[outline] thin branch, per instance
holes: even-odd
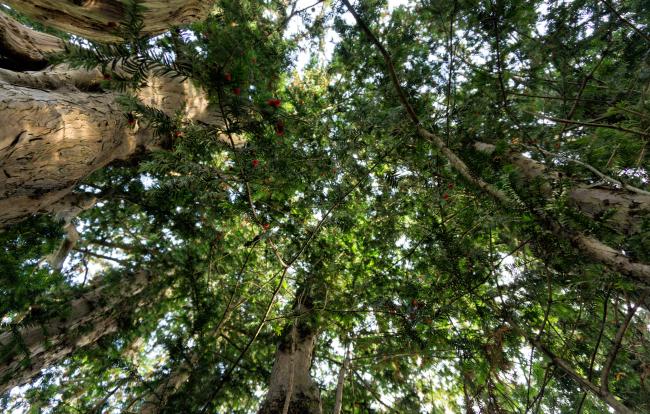
[[[522,111],[535,116],[536,116],[558,123],[570,124],[582,126],[611,129],[634,134],[639,135],[645,137],[650,137],[650,133],[645,133],[647,132],[621,127],[616,125],[599,123],[584,121],[575,121],[567,119],[553,117],[545,115],[540,113],[527,111]]]
[[[606,0],[602,0],[605,5],[621,20],[643,38],[648,42],[650,42],[650,36],[644,33],[630,21],[627,19],[615,9],[615,8],[610,2]]]
[[[622,344],[623,337],[633,317],[646,295],[644,294],[638,302],[628,310],[628,312],[623,322],[619,328],[614,339],[612,348],[611,348],[601,373],[600,384],[600,390],[603,394],[609,392],[608,382],[611,369]]]
[[[340,414],[342,407],[343,391],[345,379],[346,372],[350,363],[350,346],[349,342],[346,348],[346,352],[343,363],[340,368],[338,377],[336,394],[335,399],[335,403],[333,411],[333,414]]]
[[[607,319],[607,314],[609,301],[609,297],[611,290],[607,289],[603,307],[603,317],[602,319],[598,337],[593,351],[591,356],[587,379],[591,382],[593,375],[593,369],[596,357],[603,335]],[[577,410],[576,411],[577,414],[580,414],[583,406],[586,399],[587,393],[585,392],[582,397]]]
[[[565,156],[561,154],[551,152],[539,147],[526,146],[526,148],[539,150],[541,152],[547,155],[571,162],[572,162],[585,168],[592,172],[600,178],[606,181],[632,192],[645,195],[650,195],[650,192],[624,183],[605,174],[600,171],[594,167],[588,164],[576,159]]]

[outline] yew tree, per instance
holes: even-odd
[[[650,191],[648,170],[650,126],[650,4],[633,0],[520,1],[516,0],[380,1],[84,1],[10,0],[0,9],[0,216],[0,407],[6,412],[243,413],[507,412],[650,413]]]

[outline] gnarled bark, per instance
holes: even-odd
[[[115,160],[128,158],[138,150],[156,148],[159,144],[150,129],[128,122],[123,109],[117,102],[118,94],[101,89],[102,73],[98,70],[75,70],[62,66],[34,72],[16,72],[0,68],[0,143],[0,227],[15,223],[34,213],[43,212],[53,213],[64,219],[71,214],[66,209],[70,203],[64,203],[77,183],[91,173]],[[134,92],[143,103],[173,116],[182,108],[185,119],[215,126],[225,125],[218,112],[211,109],[207,94],[190,81],[164,76],[150,76],[147,85]],[[4,48],[0,42],[0,55],[10,49],[13,54],[37,61],[45,58],[43,53],[60,49],[63,45],[50,36],[28,29],[7,16],[0,15],[0,28],[17,36],[5,38]]]
[[[72,354],[76,349],[92,344],[104,336],[116,332],[118,328],[120,314],[125,311],[118,305],[123,302],[127,307],[130,300],[147,286],[151,277],[148,272],[142,271],[132,276],[124,277],[115,288],[101,283],[96,287],[69,302],[66,308],[70,312],[64,316],[57,316],[36,325],[30,325],[16,331],[7,331],[0,334],[0,348],[4,357],[0,364],[0,395],[12,388],[26,383],[33,379],[42,369],[61,361]]]
[[[126,18],[125,12],[126,8],[124,1],[116,0],[5,0],[4,3],[34,20],[51,27],[92,40],[100,42],[112,42],[119,41],[116,31]],[[152,35],[163,33],[173,26],[183,25],[200,20],[207,16],[213,6],[213,2],[197,0],[142,0],[137,3],[145,8],[143,15],[143,34]]]
[[[65,88],[50,90],[39,88],[45,76],[34,75],[30,87],[24,82],[9,83],[4,79],[18,75],[0,69],[0,124],[5,126],[0,130],[0,225],[12,224],[30,214],[50,209],[60,200],[70,193],[79,180],[114,160],[127,157],[134,152],[138,146],[144,146],[151,138],[151,132],[129,127],[114,93],[88,93],[80,91],[70,84]],[[26,81],[29,75],[20,73],[20,81]]]

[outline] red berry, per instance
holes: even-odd
[[[256,168],[259,164],[259,160],[255,159],[253,159],[251,163],[252,163],[253,168]]]
[[[452,189],[454,188],[454,184],[453,183],[449,183],[448,185],[448,189]]]
[[[232,76],[229,72],[225,72],[227,73],[224,73],[224,79],[229,82],[232,80]]]
[[[268,101],[267,99],[267,104],[276,108],[279,108],[281,104],[281,101],[278,99],[269,99]]]
[[[263,228],[264,230],[268,230],[270,228],[270,224],[269,223],[265,223],[264,225],[263,223]]]
[[[239,87],[235,87],[232,89],[232,93],[237,96],[239,96],[241,93],[241,89]]]
[[[182,131],[175,131],[175,136],[178,137],[182,136],[183,135]]]
[[[443,199],[446,200],[450,199],[449,198],[449,195],[446,193],[443,194]]]

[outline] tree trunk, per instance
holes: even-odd
[[[100,42],[115,42],[121,40],[115,33],[126,19],[126,10],[125,1],[113,0],[5,0],[4,3],[34,20],[51,27],[92,40]],[[206,17],[213,6],[213,2],[197,0],[142,0],[137,3],[144,7],[142,35],[155,35],[165,32],[171,27],[190,23]]]
[[[69,302],[65,308],[68,314],[64,316],[56,316],[37,325],[30,324],[16,331],[12,330],[0,334],[0,347],[4,359],[0,363],[0,395],[12,388],[26,383],[33,379],[41,370],[59,362],[70,355],[77,349],[96,342],[101,338],[118,330],[120,314],[124,314],[124,308],[128,308],[132,298],[143,290],[148,284],[151,276],[148,272],[142,271],[133,276],[125,277],[114,287],[101,284]]]
[[[117,93],[98,90],[101,77],[99,71],[51,71],[18,73],[0,69],[0,124],[5,126],[0,130],[0,227],[15,223],[36,212],[48,212],[62,215],[67,214],[63,208],[75,203],[61,203],[82,179],[113,161],[127,158],[141,149],[155,149],[160,145],[151,130],[136,123],[130,125],[122,107],[116,101]],[[210,110],[207,97],[188,80],[181,82],[175,79],[154,77],[148,81],[148,86],[138,91],[138,95],[144,104],[160,109],[171,115],[184,106],[186,119],[221,126],[220,117]]]
[[[317,385],[310,376],[310,371],[317,334],[316,329],[309,315],[310,305],[300,304],[293,309],[297,314],[306,313],[306,318],[297,317],[293,324],[285,329],[276,352],[268,392],[258,414],[322,414],[322,409],[319,390]]]
[[[64,42],[60,39],[54,36],[44,33],[38,32],[24,26],[0,11],[0,67],[12,70],[24,71],[25,70],[37,70],[44,69],[47,65],[47,60],[45,56],[47,53],[58,52],[64,50]]]
[[[141,414],[157,414],[163,411],[169,398],[177,392],[190,377],[194,365],[198,360],[198,355],[192,355],[191,361],[184,361],[178,366],[173,369],[166,381],[160,384],[155,390],[148,394],[139,412]]]
[[[98,70],[72,70],[62,66],[34,72],[15,72],[0,68],[0,143],[0,228],[19,221],[36,212],[47,212],[65,216],[71,214],[67,209],[78,211],[91,202],[82,196],[72,195],[72,190],[80,180],[115,160],[128,158],[138,150],[156,148],[159,144],[150,129],[128,121],[123,108],[116,101],[118,93],[101,90],[102,73]],[[224,124],[217,112],[212,110],[207,95],[188,80],[182,81],[169,77],[152,76],[136,94],[144,104],[161,110],[171,116],[183,107],[185,119],[217,126]],[[0,27],[4,27],[4,33],[14,33],[15,37],[5,36],[0,45],[0,54],[11,54],[26,59],[26,63],[15,62],[17,67],[24,67],[35,61],[44,62],[44,53],[60,47],[55,38],[28,29],[6,16],[0,14]]]
[[[150,131],[130,127],[113,93],[88,93],[76,88],[73,81],[86,74],[81,72],[69,73],[70,83],[58,76],[39,72],[33,74],[15,73],[0,69],[0,124],[4,126],[0,131],[0,226],[14,223],[31,214],[44,211],[69,194],[79,181],[94,171],[105,166],[112,161],[125,158],[134,153],[138,147],[145,146],[153,138]],[[63,82],[59,85],[47,83],[50,78]]]

